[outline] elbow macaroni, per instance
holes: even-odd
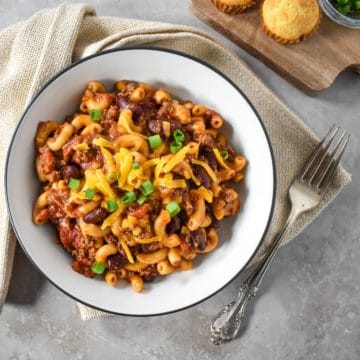
[[[224,122],[221,115],[203,105],[190,101],[180,102],[164,89],[157,89],[146,83],[136,83],[123,80],[116,82],[113,91],[109,91],[102,82],[95,80],[89,83],[82,96],[79,111],[61,124],[53,120],[39,123],[35,137],[36,156],[35,165],[39,180],[43,183],[43,190],[34,202],[33,211],[33,222],[40,225],[49,221],[57,224],[60,239],[63,246],[74,258],[73,269],[87,276],[102,275],[107,285],[116,286],[119,278],[128,281],[136,292],[142,291],[144,282],[157,275],[165,276],[177,271],[191,270],[195,257],[214,250],[218,246],[219,238],[214,226],[214,219],[219,220],[236,213],[240,204],[238,194],[229,184],[243,181],[246,159],[229,146],[226,136],[220,132]]]

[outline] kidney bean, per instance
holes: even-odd
[[[156,276],[155,274],[147,274],[143,276],[143,280],[146,282],[151,282],[155,280]]]
[[[53,224],[58,224],[62,222],[63,218],[49,218],[49,221]]]
[[[143,118],[147,120],[153,118],[155,115],[157,110],[156,106],[152,101],[148,99],[145,99],[138,104],[132,103],[129,104],[129,107],[132,111],[134,120],[137,121],[139,120],[142,115],[144,117]]]
[[[210,188],[211,184],[211,180],[208,174],[205,169],[201,166],[196,164],[192,165],[192,166],[194,174],[204,186],[204,187],[209,188]]]
[[[204,159],[209,165],[213,170],[216,170],[218,165],[216,157],[211,148],[207,146],[203,146],[200,150],[200,153]]]
[[[79,167],[76,165],[72,164],[64,167],[62,171],[63,178],[66,180],[68,180],[71,178],[79,178],[81,177],[81,173]]]
[[[110,270],[117,270],[121,268],[128,263],[128,262],[127,258],[123,256],[119,253],[113,255],[111,255],[107,257],[107,263]]]
[[[206,214],[211,217],[212,221],[211,223],[211,227],[218,228],[220,227],[220,221],[216,219],[209,204],[207,202],[206,204]]]
[[[201,229],[197,230],[190,232],[190,240],[194,248],[200,250],[198,251],[202,251],[205,250],[206,244],[206,234],[204,229]]]
[[[86,214],[83,218],[84,222],[91,224],[99,224],[108,216],[108,212],[104,209],[100,207]]]
[[[128,107],[129,103],[129,99],[126,96],[122,95],[118,95],[117,98],[117,104],[120,110],[121,110]]]
[[[138,121],[141,116],[143,111],[140,105],[135,104],[131,104],[130,108],[132,111],[133,119],[136,121]]]
[[[170,130],[172,134],[175,130],[180,130],[181,128],[182,127],[180,122],[174,119],[170,119]]]
[[[181,219],[179,215],[177,215],[170,219],[172,220],[167,224],[166,228],[166,232],[169,234],[171,234],[175,233],[181,229]]]
[[[155,119],[153,119],[148,122],[148,127],[151,132],[155,134],[160,134],[162,131],[162,125],[161,120]]]

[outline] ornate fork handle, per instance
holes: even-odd
[[[242,317],[244,317],[245,309],[250,300],[256,296],[258,289],[269,266],[277,252],[282,240],[291,226],[302,211],[299,209],[295,210],[293,207],[286,224],[275,240],[270,250],[263,260],[258,264],[241,285],[236,299],[227,305],[223,310],[219,312],[217,316],[212,320],[210,330],[212,342],[217,345],[231,340],[236,337],[240,329]]]

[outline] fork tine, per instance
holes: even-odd
[[[350,135],[347,135],[346,130],[339,140],[337,145],[330,156],[330,159],[324,171],[317,184],[317,190],[325,191],[332,181],[335,174],[337,168],[343,155],[347,145],[349,141]]]
[[[325,136],[320,142],[314,150],[300,172],[300,176],[302,180],[305,180],[305,176],[306,178],[310,172],[310,177],[314,172],[314,163],[317,158],[322,154],[326,154],[326,150],[327,150],[339,129],[339,127],[335,128],[334,124]],[[323,145],[326,144],[325,147],[325,152],[323,149]]]
[[[333,133],[326,145],[322,148],[322,151],[320,159],[318,160],[316,164],[315,163],[311,172],[309,171],[311,173],[310,178],[308,181],[311,185],[313,183],[316,178],[320,175],[320,170],[325,166],[326,168],[326,161],[328,154],[328,150],[339,130],[339,126]],[[342,138],[341,136],[340,141]]]

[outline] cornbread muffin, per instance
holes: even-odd
[[[239,13],[243,11],[247,8],[255,4],[256,0],[212,0],[213,4],[221,11],[225,13],[232,14],[234,14]]]
[[[298,42],[310,36],[318,27],[320,20],[320,11],[319,6],[316,0],[264,0],[261,6],[261,11],[262,27],[266,34],[280,43],[287,44]]]

